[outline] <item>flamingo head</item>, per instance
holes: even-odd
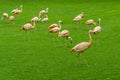
[[[89,30],[90,35],[91,33],[95,33],[94,32],[93,30]]]
[[[63,22],[64,21],[60,20],[57,22],[63,24]]]
[[[23,6],[24,5],[20,5],[21,9]]]

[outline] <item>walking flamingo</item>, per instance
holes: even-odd
[[[33,26],[31,23],[27,23],[21,27],[21,30],[23,30],[27,32],[28,31],[35,28],[36,27],[36,23],[34,22]],[[28,32],[28,38],[30,42],[30,37]],[[25,37],[24,35],[24,39],[25,41]]]
[[[85,24],[90,25],[94,25],[95,27],[96,24],[93,19],[90,19],[86,21]]]
[[[51,29],[59,26],[57,25],[59,24],[52,24],[47,28]]]
[[[60,31],[61,29],[61,25],[62,21],[60,19],[58,22],[59,27],[55,27],[49,30],[49,33],[55,33]]]
[[[62,37],[68,39],[72,44],[72,38],[68,35],[70,34],[68,30],[61,30],[63,31],[59,32],[58,37]]]
[[[17,8],[12,10],[11,12],[14,14],[19,14],[23,12],[23,5],[20,5],[20,9]]]
[[[31,22],[37,22],[41,20],[41,18],[35,17],[34,16],[31,20]]]
[[[61,25],[62,21],[60,20],[59,19],[58,24],[56,27],[50,29],[49,32],[50,33],[55,33],[56,33],[60,32],[61,28]],[[55,37],[58,42],[59,42],[58,37],[57,38],[56,34],[55,35]],[[59,24],[59,28],[58,26]]]
[[[48,8],[45,9],[47,10],[41,10],[39,13],[39,19],[41,15],[42,16],[48,12]]]
[[[77,52],[78,54],[77,59],[78,59],[80,54],[82,54],[82,52],[86,51],[92,44],[92,37],[91,36],[92,30],[90,30],[88,31],[89,39],[90,39],[89,42],[82,42],[78,44],[74,47],[71,49],[71,54],[73,52]],[[83,58],[84,62],[87,64],[86,60],[87,59]]]
[[[82,20],[84,16],[84,15],[83,11],[82,13],[76,16],[73,20],[73,22],[79,22],[80,24],[80,20]]]

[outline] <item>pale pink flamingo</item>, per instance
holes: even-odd
[[[49,32],[50,33],[54,33],[55,34],[55,37],[58,42],[59,42],[57,35],[55,33],[56,33],[60,32],[61,28],[61,25],[62,21],[60,19],[58,22],[59,28],[58,26],[50,29]]]
[[[52,24],[47,28],[51,29],[59,26],[57,25],[59,24]]]
[[[58,22],[59,27],[55,27],[50,29],[49,32],[50,33],[55,33],[60,31],[61,29],[61,25],[62,21],[60,19]]]
[[[30,30],[35,28],[36,27],[36,23],[34,22],[33,26],[31,23],[27,23],[21,27],[21,30],[23,30],[27,32]],[[30,42],[30,36],[28,32],[28,38]],[[24,39],[25,41],[25,37],[24,35]]]
[[[23,12],[23,5],[20,5],[20,9],[17,8],[12,10],[13,11],[11,11],[14,15],[19,14]]]
[[[98,26],[96,26],[93,30],[94,34],[96,34],[100,32],[101,32],[101,28],[100,23],[101,23],[101,19],[99,17],[98,22]]]
[[[82,42],[78,44],[71,49],[71,54],[73,52],[77,52],[78,54],[77,59],[78,59],[80,54],[81,54],[89,48],[92,44],[92,37],[91,36],[92,30],[89,30],[88,34],[89,36],[89,40],[90,38],[89,42]],[[87,59],[83,58],[84,62],[87,64],[86,60]]]
[[[45,9],[47,10],[42,10],[40,11],[38,16],[40,17],[38,18],[42,17],[44,17],[42,16],[48,12],[48,8]]]
[[[42,21],[45,25],[48,20],[49,20],[47,14],[46,17],[42,19]]]
[[[61,30],[63,31],[59,32],[58,37],[62,37],[68,39],[72,44],[72,37],[71,39],[70,34],[68,30]]]
[[[86,21],[85,24],[89,25],[93,25],[96,26],[96,24],[93,19],[90,19]]]
[[[76,16],[73,20],[73,22],[78,22],[79,24],[81,19],[82,20],[84,16],[84,15],[83,11],[82,13]]]
[[[39,18],[36,16],[37,17],[33,17],[31,20],[31,22],[37,22],[41,20],[41,18]]]
[[[9,18],[9,22],[10,21],[14,22],[12,23],[15,24],[15,19],[14,21],[15,17],[14,16],[10,16]]]

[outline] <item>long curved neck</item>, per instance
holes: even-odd
[[[46,12],[48,12],[48,9],[46,9]]]
[[[24,8],[20,7],[21,12],[24,10],[22,9]]]
[[[61,29],[61,25],[59,21],[58,24],[60,29]]]
[[[89,43],[89,48],[91,46],[92,42],[92,38],[90,32],[88,32],[89,36],[89,40],[90,38]]]
[[[101,19],[98,19],[98,24],[100,27],[101,21]]]
[[[35,28],[36,27],[36,23],[34,21],[32,28]]]

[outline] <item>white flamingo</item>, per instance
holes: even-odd
[[[3,20],[3,18],[8,18],[9,17],[8,13],[3,13],[2,18],[1,16],[1,20]]]

